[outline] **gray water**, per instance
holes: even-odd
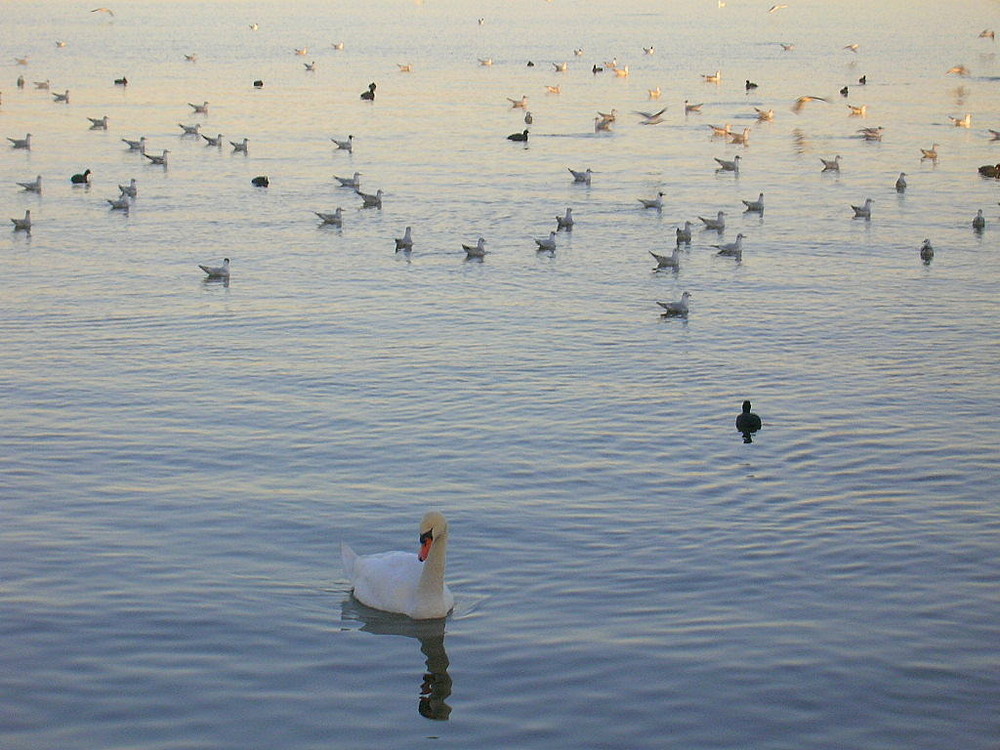
[[[997,236],[1000,183],[979,178],[977,166],[1000,161],[1000,71],[994,42],[976,35],[1000,24],[997,3],[799,2],[769,14],[770,2],[570,2],[128,2],[108,16],[76,4],[19,0],[4,7],[1,135],[33,138],[31,151],[0,148],[4,219],[32,210],[33,232],[0,232],[0,426],[0,744],[2,748],[403,748],[426,740],[459,748],[993,748],[1000,737],[998,438]],[[447,579],[458,603],[448,620],[416,624],[353,603],[339,560],[342,539],[362,553],[417,548],[417,522],[426,509],[442,509],[452,526]],[[649,250],[669,255],[677,224],[726,210],[726,232],[696,230],[679,271],[654,272]],[[384,208],[366,210],[331,178],[357,171],[365,191],[385,190]],[[251,143],[246,157],[180,134],[180,122]],[[534,251],[568,205],[578,221],[551,255]],[[525,125],[506,99],[526,96],[535,119],[527,147],[504,138]],[[733,426],[746,397],[765,427],[747,444]],[[707,123],[754,127],[746,148],[712,138]],[[134,176],[140,193],[129,213],[110,210],[106,201]],[[118,139],[144,136],[169,167],[149,165]],[[196,265],[232,258],[231,282],[207,281]],[[692,293],[688,318],[661,318],[657,301],[675,300]],[[747,236],[742,263],[713,254],[740,231]],[[340,206],[344,227],[321,227],[313,213]],[[490,254],[467,262],[461,246],[483,235]],[[643,127],[632,112],[665,107],[664,124]],[[627,79],[590,70],[615,57],[631,70]],[[739,176],[715,173],[715,158],[743,157]],[[611,133],[594,133],[595,114],[619,110]],[[592,186],[574,185],[566,167],[595,170]],[[405,226],[413,226],[414,252],[393,252]],[[861,141],[858,127],[884,125],[882,142]],[[32,82],[47,80],[71,101],[60,105]],[[328,138],[355,135],[354,153],[336,152]],[[850,218],[866,196],[875,200],[871,221]],[[664,191],[663,211],[644,210],[637,200]],[[794,115],[789,105],[802,94],[826,97]],[[764,216],[741,211],[761,191],[767,195]],[[69,175],[91,168],[91,187],[71,187]],[[938,250],[929,266],[917,257],[924,237]],[[775,108],[775,121],[757,125],[752,107]],[[819,171],[837,153],[843,156],[840,175]],[[358,99],[370,80],[379,83],[374,104]],[[990,223],[977,235],[970,221],[980,207]],[[705,102],[702,114],[684,116],[683,100]],[[39,173],[41,196],[16,188]],[[90,131],[88,118],[107,115],[109,131]],[[866,119],[850,117],[845,103],[869,105]],[[892,185],[903,170],[911,187],[900,196]],[[970,111],[973,128],[951,125]],[[920,161],[933,142],[941,158]],[[944,73],[961,62],[971,76]],[[187,106],[209,100],[207,116]]]

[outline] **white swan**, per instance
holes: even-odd
[[[448,532],[448,523],[441,513],[433,511],[425,514],[420,525],[420,553],[396,551],[359,556],[344,542],[341,547],[344,569],[349,580],[354,597],[363,604],[379,610],[403,614],[415,619],[429,619],[444,618],[454,607],[454,598],[444,581]]]

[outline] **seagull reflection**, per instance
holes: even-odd
[[[405,616],[373,609],[362,604],[350,596],[342,605],[342,620],[346,622],[358,622],[362,624],[361,631],[381,635],[392,635],[410,637],[419,640],[421,652],[424,656],[426,670],[422,675],[418,700],[418,713],[427,719],[445,721],[449,719],[451,708],[446,701],[452,693],[452,679],[448,673],[449,661],[444,645],[446,619],[415,620]]]

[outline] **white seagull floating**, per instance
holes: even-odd
[[[763,110],[755,107],[754,109],[757,115],[757,120],[761,122],[772,121],[774,118],[774,109]]]
[[[30,149],[31,134],[27,133],[24,139],[20,139],[12,138],[8,137],[7,140],[11,142],[12,146],[11,147],[15,149]]]
[[[64,93],[52,92],[52,95],[55,103],[69,103],[69,90],[67,89]]]
[[[957,118],[953,116],[949,116],[949,120],[951,121],[954,126],[958,127],[971,128],[972,117],[971,113],[967,113],[963,118]]]
[[[728,172],[739,173],[739,165],[741,157],[737,154],[732,161],[715,158],[714,159],[719,165],[718,172]]]
[[[224,141],[223,134],[219,133],[216,137],[206,136],[208,135],[201,134],[201,136],[206,142],[207,146],[217,147],[221,147]]]
[[[690,244],[692,239],[691,228],[692,224],[689,220],[684,222],[684,227],[680,227],[676,228],[676,241],[677,245],[684,244]]]
[[[199,105],[200,104],[189,103],[189,106],[193,108],[193,112],[196,113],[207,114],[209,102],[206,101]]]
[[[537,251],[543,251],[554,252],[556,249],[556,232],[552,230],[547,238],[533,238],[537,246]]]
[[[230,258],[224,258],[222,266],[218,266],[216,267],[199,264],[199,268],[205,272],[209,278],[221,278],[228,279],[230,276]]]
[[[873,199],[867,197],[863,206],[857,206],[851,205],[854,212],[854,218],[860,218],[871,219],[871,207],[873,203]]]
[[[662,209],[663,202],[662,200],[664,193],[659,191],[656,196],[652,199],[639,198],[638,200],[644,208],[658,210]]]
[[[407,226],[404,232],[404,236],[401,238],[395,238],[395,248],[396,252],[402,251],[407,252],[411,252],[413,243],[411,233],[411,227]]]
[[[744,200],[742,201],[746,208],[746,212],[750,212],[763,213],[764,209],[764,193],[760,192],[757,200],[751,201]]]
[[[972,226],[974,230],[980,231],[984,229],[986,225],[986,221],[982,209],[978,209],[976,217],[972,221]]]
[[[378,189],[375,194],[370,194],[364,193],[359,190],[354,191],[363,199],[363,208],[382,208],[382,199],[383,193],[382,189]]]
[[[199,136],[201,124],[187,125],[178,122],[178,125],[183,131],[182,135],[186,135]]]
[[[665,107],[656,112],[650,112],[636,111],[633,113],[639,115],[642,119],[640,124],[647,125],[653,125],[658,124],[664,121],[662,116],[668,107]]]
[[[907,183],[905,179],[906,173],[901,171],[895,183],[895,188],[897,192],[901,193],[905,192],[907,187]]]
[[[685,114],[694,113],[699,113],[704,105],[703,103],[692,104],[686,99],[684,103],[685,107]]]
[[[150,160],[151,164],[167,166],[167,155],[171,152],[168,150],[163,150],[162,154],[158,156],[157,155],[153,155],[143,152],[143,156]]]
[[[552,63],[554,67],[556,72],[566,72],[568,69],[568,63],[564,62],[559,63]]]
[[[101,118],[87,118],[91,123],[90,130],[108,130],[108,124],[109,118],[106,114]]]
[[[742,244],[744,237],[743,233],[739,233],[734,242],[730,243],[711,245],[718,250],[717,255],[731,257],[741,260],[742,256]]]
[[[922,160],[925,159],[937,160],[938,156],[937,148],[938,144],[934,143],[930,149],[920,149],[922,154]]]
[[[13,231],[24,231],[30,234],[31,228],[30,210],[26,210],[23,219],[12,218],[11,221],[13,224]]]
[[[248,138],[245,137],[242,142],[234,142],[230,141],[230,143],[233,147],[233,152],[241,152],[248,155]]]
[[[527,95],[522,95],[521,99],[518,100],[507,97],[507,99],[511,104],[512,108],[525,108],[527,103]]]
[[[34,181],[30,182],[18,182],[17,184],[25,190],[25,191],[37,193],[41,193],[42,179],[41,175],[38,175]]]
[[[355,172],[352,177],[347,178],[334,175],[334,179],[338,181],[342,187],[357,189],[360,187],[360,180],[361,172]]]
[[[145,153],[146,136],[141,136],[138,140],[134,140],[123,138],[120,139],[129,146],[129,150],[138,151],[142,153]]]
[[[564,216],[555,216],[557,223],[557,230],[564,230],[571,231],[575,223],[572,217],[572,207],[567,207]]]
[[[462,246],[469,258],[481,258],[486,254],[485,245],[486,241],[483,237],[479,237],[475,246],[467,245],[463,243]]]
[[[591,184],[592,169],[588,168],[584,171],[578,171],[571,168],[567,168],[572,174],[575,183],[582,183],[587,185]]]
[[[730,132],[729,137],[730,143],[738,145],[748,145],[751,132],[750,126],[743,129],[742,133]]]
[[[837,155],[833,160],[824,159],[820,157],[823,167],[822,172],[831,171],[840,172],[840,166],[841,156]]]
[[[722,78],[721,74],[721,70],[717,70],[712,74],[702,74],[702,77],[705,82],[712,83],[720,83]]]
[[[657,263],[656,270],[667,268],[677,270],[679,269],[680,261],[680,251],[678,247],[675,247],[670,256],[661,255],[651,251],[649,251],[656,261]]]
[[[322,225],[327,225],[342,226],[342,210],[339,206],[334,213],[314,212],[321,220]]]
[[[137,184],[135,178],[131,178],[129,185],[118,185],[120,191],[123,196],[133,198],[137,197]]]
[[[331,137],[331,141],[336,145],[338,150],[344,150],[349,152],[353,152],[353,135],[349,135],[347,140],[339,140]]]
[[[657,304],[665,311],[661,314],[665,317],[687,317],[689,310],[689,300],[691,296],[689,292],[685,291],[681,296],[681,300],[674,302],[667,302],[657,301]]]
[[[110,210],[123,210],[128,211],[130,207],[127,195],[122,194],[121,196],[115,199],[106,199],[110,206]]]
[[[402,614],[416,620],[444,618],[454,608],[454,597],[444,582],[448,533],[448,525],[443,515],[437,512],[430,512],[424,515],[419,528],[420,553],[394,551],[359,557],[347,544],[342,544],[343,565],[355,598],[364,605],[383,611]]]
[[[45,81],[38,81],[34,82],[35,88],[38,90],[50,90],[50,80],[46,79]]]
[[[724,211],[719,210],[716,218],[698,217],[704,224],[704,228],[714,230],[721,232],[725,229]]]

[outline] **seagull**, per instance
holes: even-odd
[[[717,255],[735,258],[740,261],[742,257],[742,244],[744,237],[743,233],[738,233],[734,242],[730,243],[711,245],[718,250]]]
[[[853,43],[844,46],[843,49],[856,53],[860,46],[858,43]]]
[[[306,47],[302,48],[296,48],[294,49],[294,53],[299,56],[304,56],[308,53],[308,49],[309,48]]]
[[[143,156],[150,160],[151,164],[167,166],[167,154],[170,153],[169,150],[163,150],[162,155],[157,156],[148,154],[143,151]]]
[[[702,74],[703,80],[708,83],[717,83],[721,82],[721,71],[717,70],[712,74]]]
[[[145,151],[146,137],[142,135],[138,140],[134,140],[123,138],[120,140],[129,146],[129,150],[143,152]]]
[[[137,186],[135,178],[131,178],[129,185],[118,185],[120,191],[123,196],[133,198],[137,197]]]
[[[626,65],[621,68],[614,68],[615,76],[623,78],[627,78],[630,74],[629,67],[630,66]]]
[[[462,246],[465,251],[468,258],[481,258],[486,254],[485,245],[486,241],[483,237],[479,237],[476,245],[472,246],[463,243]]]
[[[958,127],[971,128],[972,117],[971,113],[967,113],[963,118],[957,118],[949,115],[949,119],[954,126]]]
[[[112,17],[116,14],[109,8],[105,7],[99,7],[89,11],[93,13],[98,12],[103,13],[107,15]]]
[[[956,65],[949,69],[945,74],[955,74],[961,76],[968,76],[970,73],[969,69],[964,65]]]
[[[865,117],[867,112],[867,105],[855,105],[847,104],[847,106],[850,111],[849,116]]]
[[[208,101],[204,101],[201,105],[190,103],[189,102],[189,106],[193,108],[193,113],[208,114]]]
[[[382,189],[378,189],[375,194],[370,194],[364,193],[359,190],[354,191],[363,199],[363,208],[382,208],[382,199],[383,193]]]
[[[398,69],[399,67],[399,72],[408,73],[413,71],[412,64],[397,64]]]
[[[67,42],[62,40],[57,40],[54,45],[58,48],[64,48],[67,46]]]
[[[978,34],[978,38],[987,38],[995,40],[995,31],[989,29],[985,29]]]
[[[30,234],[31,228],[30,210],[26,210],[23,219],[11,218],[11,222],[13,223],[13,231],[24,231]]]
[[[870,127],[862,128],[857,131],[867,141],[881,141],[884,129],[881,125],[876,127]]]
[[[224,258],[222,266],[214,267],[199,264],[199,268],[205,272],[209,278],[219,278],[228,279],[230,276],[230,258]]]
[[[223,134],[219,133],[216,137],[206,136],[208,135],[201,134],[201,136],[206,142],[206,146],[221,147],[224,141]]]
[[[368,85],[368,89],[360,94],[360,99],[367,101],[375,101],[375,92],[377,87],[374,81]]]
[[[233,147],[233,152],[241,152],[248,155],[248,138],[245,137],[242,142],[238,142],[240,143],[230,141],[230,143]]]
[[[522,95],[521,99],[517,100],[507,97],[507,99],[511,104],[511,108],[525,108],[527,101],[527,95]]]
[[[546,89],[548,93],[555,94],[561,94],[561,86],[559,85],[554,86],[546,85]]]
[[[713,159],[720,165],[716,172],[731,172],[739,174],[739,164],[741,157],[737,154],[732,161],[715,158]]]
[[[873,199],[867,197],[863,206],[856,206],[852,205],[852,209],[854,210],[854,218],[860,218],[871,219],[871,207],[873,203]]]
[[[349,152],[353,152],[353,135],[349,135],[347,140],[340,140],[332,138],[331,137],[331,141],[336,144],[338,150],[344,150]]]
[[[676,228],[676,241],[677,245],[684,244],[690,245],[692,239],[691,228],[691,221],[685,221],[683,229],[680,227]]]
[[[617,113],[617,109],[612,108],[610,112],[606,113],[598,111],[598,115],[600,118],[609,122],[613,122],[616,121],[618,112]]]
[[[578,48],[574,49],[574,55],[577,56],[583,56],[584,52],[585,51],[581,48]]]
[[[688,99],[684,101],[685,109],[685,114],[694,113],[700,113],[704,103],[691,104]]]
[[[37,193],[41,193],[42,178],[39,174],[33,182],[18,182],[17,184],[25,190],[25,191]]]
[[[925,265],[929,265],[934,256],[934,250],[928,238],[924,240],[919,252],[921,260],[923,261]]]
[[[649,99],[652,100],[660,99],[662,94],[662,89],[658,86],[654,89],[648,89],[647,94]]]
[[[838,155],[832,160],[823,159],[821,156],[820,159],[823,165],[822,172],[831,171],[840,172],[840,166],[841,156]]]
[[[331,45],[334,50],[336,50],[340,51],[344,50],[344,43],[342,42],[336,42]]]
[[[315,65],[317,64],[313,61],[309,63],[303,63],[306,72],[315,72]]]
[[[744,200],[742,201],[746,208],[746,212],[750,212],[763,213],[764,209],[764,193],[760,192],[757,200],[751,201]]]
[[[792,51],[796,48],[795,44],[789,43],[779,43],[779,44],[785,52]]]
[[[651,46],[642,48],[644,53],[645,54],[650,55],[654,54],[655,50],[655,47],[651,45]]]
[[[403,238],[395,238],[395,251],[397,252],[401,251],[410,252],[413,244],[411,234],[411,227],[407,226],[405,229]]]
[[[663,202],[662,201],[664,194],[663,192],[658,192],[656,196],[652,199],[648,199],[640,198],[638,199],[644,208],[650,209],[650,208],[658,210],[662,209]]]
[[[334,175],[334,179],[338,181],[342,187],[357,189],[360,187],[360,180],[361,172],[355,172],[353,176],[348,178],[340,177]]]
[[[24,57],[16,57],[14,58],[17,65],[24,66],[28,65],[28,59],[29,61],[28,55]]]
[[[757,88],[758,88],[758,84],[755,83],[748,79],[745,79],[745,90],[748,92]]]
[[[907,183],[905,179],[907,173],[903,172],[900,172],[899,176],[895,183],[895,188],[898,193],[904,193],[907,187]]]
[[[610,132],[613,121],[596,116],[594,119],[594,128],[595,132]]]
[[[482,66],[493,66],[493,58],[478,58],[479,64]]]
[[[680,260],[680,252],[679,247],[675,247],[670,256],[661,255],[651,251],[649,251],[656,261],[657,263],[656,270],[668,268],[675,270],[679,270]]]
[[[789,6],[786,4],[776,4],[769,7],[768,13],[774,13]]]
[[[525,124],[529,125],[533,124],[533,114],[529,111],[525,111],[525,114],[523,120]]]
[[[254,23],[250,23],[248,26],[251,31],[255,31],[259,30],[259,24],[255,22]]]
[[[793,103],[792,110],[795,114],[799,114],[805,105],[810,102],[817,101],[827,102],[828,100],[822,97],[810,96],[801,96]]]
[[[192,54],[184,54],[185,61],[192,62],[192,63],[197,61],[198,57],[199,56],[195,53],[190,53]]]
[[[183,131],[182,135],[190,135],[197,136],[201,133],[199,133],[201,124],[187,125],[178,122],[178,125]]]
[[[519,133],[515,133],[507,136],[507,140],[519,142],[526,142],[528,139],[529,131],[526,129]]]
[[[723,126],[707,125],[713,132],[713,137],[728,137],[731,133],[731,126],[727,123]]]
[[[90,127],[91,130],[107,130],[109,117],[106,115],[101,118],[86,118],[92,123]]]
[[[922,154],[922,160],[925,159],[937,160],[938,156],[937,148],[938,144],[934,143],[930,149],[920,149]]]
[[[763,110],[758,108],[754,108],[757,115],[757,120],[761,122],[770,121],[774,119],[774,109]]]
[[[64,93],[52,92],[52,95],[55,103],[69,103],[69,90],[67,89]]]
[[[559,63],[552,63],[554,67],[556,72],[567,72],[568,68],[568,63],[564,62]]]
[[[983,215],[983,209],[978,209],[976,217],[972,221],[972,226],[974,230],[978,231],[982,231],[986,225],[986,221]]]
[[[572,207],[567,207],[564,216],[556,216],[555,218],[557,222],[557,230],[563,230],[572,231],[574,224],[574,220],[572,217]]]
[[[50,80],[46,79],[45,81],[38,81],[34,82],[36,90],[49,90],[50,86]],[[26,64],[25,62],[21,64]]]
[[[642,119],[641,124],[646,125],[653,125],[658,124],[664,121],[662,117],[663,113],[667,110],[667,106],[658,111],[650,113],[650,112],[635,111],[634,114],[639,115]]]
[[[751,129],[752,128],[747,127],[740,133],[730,133],[729,135],[730,143],[740,145],[748,145]]]
[[[327,225],[342,226],[342,210],[339,206],[334,213],[313,212],[321,219],[321,225]]]
[[[24,139],[20,139],[12,138],[8,137],[7,140],[11,142],[12,146],[11,147],[15,149],[26,149],[30,150],[30,146],[31,134],[27,133]]]
[[[78,173],[71,176],[70,180],[72,184],[84,184],[89,185],[90,181],[91,170],[88,168],[82,173]]]
[[[537,251],[541,251],[554,252],[556,249],[556,231],[551,231],[548,238],[535,238],[534,240],[537,245]]]
[[[988,131],[991,135],[991,140],[995,141],[1000,140],[1000,131],[992,129],[988,129]]]
[[[698,217],[705,224],[704,229],[711,229],[720,232],[724,231],[725,225],[724,212],[720,210],[717,214],[717,217],[713,219],[712,218]]]
[[[680,301],[670,302],[664,302],[658,301],[655,303],[665,310],[662,314],[663,317],[687,317],[689,310],[688,300],[691,296],[689,292],[685,291],[681,296]]]
[[[115,199],[106,199],[110,206],[110,210],[123,210],[128,211],[130,207],[127,195],[122,194],[121,196]]]

